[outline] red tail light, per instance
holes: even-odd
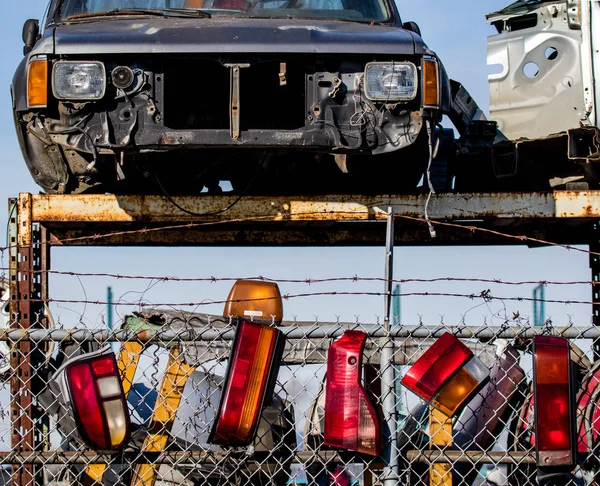
[[[578,452],[583,453],[588,453],[593,450],[600,434],[600,409],[597,405],[597,399],[595,399],[600,385],[600,368],[595,366],[583,381],[583,384],[577,398],[577,413],[578,421],[577,426],[579,429]]]
[[[346,331],[343,336],[332,345],[328,352],[327,379],[325,401],[324,428],[324,443],[329,446],[355,451],[376,456],[380,450],[380,433],[378,419],[374,408],[361,384],[362,357],[367,335],[359,331]]]
[[[118,450],[127,443],[129,437],[130,421],[121,381],[120,381],[114,354],[110,353],[84,360],[77,361],[66,368],[66,379],[75,418],[80,435],[85,443],[93,449],[103,451]]]
[[[221,445],[236,446],[248,445],[254,438],[260,415],[264,407],[272,399],[274,387],[282,356],[285,342],[282,333],[275,328],[265,325],[240,320],[238,325],[218,413],[208,442]]]
[[[563,338],[544,336],[535,336],[534,341],[534,397],[536,445],[539,467],[558,466],[571,466],[575,464],[574,415],[574,394],[571,379],[570,348],[567,340]]]
[[[450,417],[455,415],[461,408],[489,379],[489,370],[478,358],[474,356],[470,349],[451,334],[445,333],[426,351],[408,371],[402,380],[402,384],[441,411]]]

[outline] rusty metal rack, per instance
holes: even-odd
[[[48,245],[113,246],[127,245],[257,246],[382,246],[385,242],[385,225],[388,208],[392,208],[396,218],[395,245],[471,245],[500,244],[496,235],[464,230],[474,226],[566,244],[589,244],[593,235],[592,223],[600,217],[600,191],[574,192],[563,191],[549,193],[447,194],[433,196],[428,205],[428,215],[432,220],[457,222],[467,228],[447,227],[438,232],[438,238],[431,238],[423,217],[427,201],[427,195],[322,196],[296,197],[248,196],[237,202],[235,196],[200,196],[167,198],[162,196],[71,195],[42,195],[20,194],[17,212],[20,243],[31,242],[33,223],[48,230]],[[511,241],[507,239],[501,244],[523,244],[523,240]]]
[[[386,242],[386,225],[391,210],[395,218],[394,244],[418,246],[454,245],[539,245],[548,242],[567,245],[582,244],[594,247],[598,232],[594,225],[600,218],[600,191],[547,193],[457,194],[426,195],[320,196],[247,196],[238,201],[230,195],[182,197],[95,195],[35,195],[24,193],[9,202],[9,235],[11,314],[17,317],[10,332],[3,334],[3,339],[15,339],[10,361],[14,371],[11,380],[12,455],[3,454],[6,463],[26,463],[14,477],[15,485],[36,484],[40,473],[30,453],[48,453],[49,437],[47,419],[35,399],[45,384],[37,372],[43,363],[45,347],[51,339],[43,315],[49,292],[50,248],[55,246],[383,246]],[[438,237],[432,238],[424,215],[426,205],[428,216],[436,227]],[[600,263],[592,258],[593,278],[600,276]],[[598,339],[592,328],[589,336]]]

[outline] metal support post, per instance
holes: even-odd
[[[31,195],[25,193],[17,200],[11,199],[9,203],[10,281],[10,310],[13,321],[10,328],[24,330],[45,327],[42,299],[47,296],[47,274],[46,269],[48,250],[46,243],[42,243],[42,232],[38,227],[35,232],[31,219]],[[10,383],[11,387],[11,441],[13,451],[26,452],[41,452],[48,446],[49,424],[48,419],[37,405],[37,398],[43,387],[42,371],[45,356],[39,345],[24,341],[11,344],[11,366],[13,370]],[[42,469],[31,464],[13,468],[13,485],[28,486],[43,482]]]
[[[25,203],[22,207],[21,200],[11,199],[9,211],[10,216],[9,227],[10,255],[10,291],[11,295],[10,308],[12,318],[11,329],[29,329],[31,322],[31,291],[30,287],[32,277],[29,267],[31,260],[31,223],[27,216],[30,209]],[[22,342],[11,345],[11,367],[13,371],[10,382],[11,388],[11,439],[13,451],[30,452],[34,451],[34,438],[32,404],[30,389],[32,372],[31,364],[28,359],[32,346],[31,342]],[[34,470],[32,465],[24,465],[19,467],[13,467],[13,481],[19,486],[34,485]]]
[[[398,448],[396,443],[397,437],[397,428],[395,382],[394,349],[394,340],[390,339],[391,321],[392,288],[393,272],[394,228],[394,216],[393,209],[389,207],[387,223],[385,271],[386,278],[385,285],[385,299],[384,303],[385,317],[384,325],[386,332],[385,340],[381,349],[381,359],[380,363],[382,407],[384,418],[384,428],[385,438],[383,456],[384,461],[383,478],[382,476],[384,486],[396,486],[399,482],[399,465]]]
[[[600,327],[600,222],[593,223],[591,239],[589,246],[590,254],[590,265],[593,283],[592,290],[592,302],[594,302],[592,309],[592,314],[593,324]],[[593,346],[594,361],[600,360],[600,339],[594,339]]]

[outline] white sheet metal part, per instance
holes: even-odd
[[[582,0],[581,12],[583,41],[582,50],[582,66],[584,85],[584,92],[588,114],[590,124],[596,126],[600,123],[600,83],[596,83],[595,80],[600,78],[600,1],[596,0]]]
[[[500,72],[489,75],[491,118],[499,122],[499,128],[509,139],[528,138],[538,138],[579,126],[581,121],[587,119],[588,108],[584,98],[585,87],[582,72],[582,30],[573,20],[573,2],[562,1],[520,2],[488,16],[488,21],[498,28],[499,34],[488,38],[488,65],[496,67]]]

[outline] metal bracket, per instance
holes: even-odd
[[[332,89],[328,94],[328,95],[331,99],[335,99],[338,95],[339,94],[343,84],[342,80],[338,77],[337,76],[333,78],[333,82],[334,84]]]
[[[240,70],[251,66],[247,63],[242,63],[240,64],[224,64],[224,66],[230,69],[230,123],[231,137],[235,140],[239,139],[240,135]]]
[[[280,69],[279,76],[280,86],[287,86],[287,78],[286,80],[287,73],[287,65],[285,62],[281,62],[280,65]]]
[[[567,0],[567,10],[568,24],[570,29],[575,30],[581,30],[582,26],[581,17],[581,0]]]

